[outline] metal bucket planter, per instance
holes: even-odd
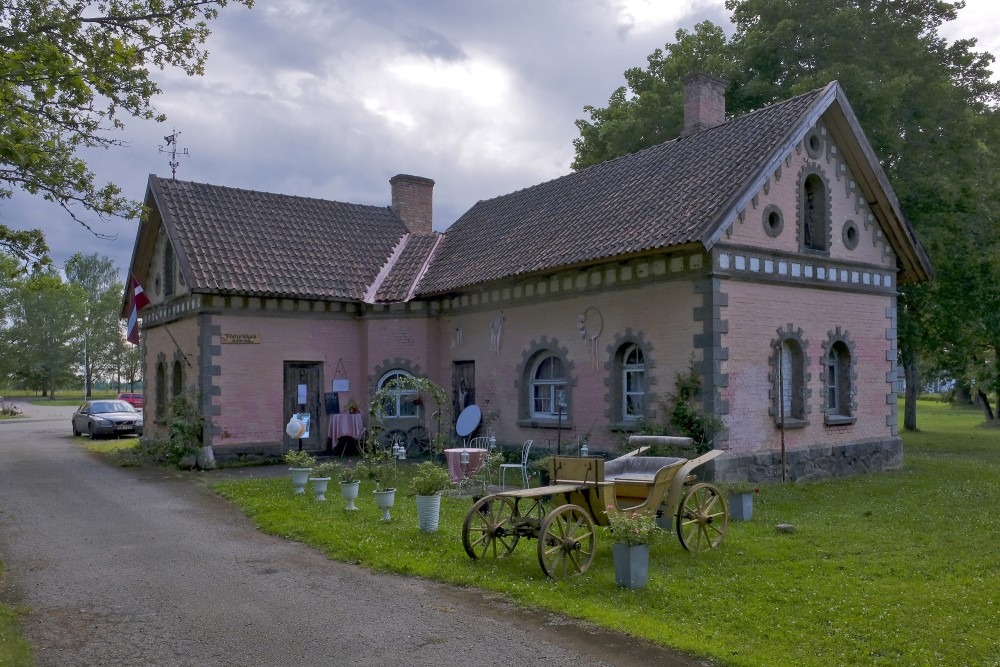
[[[648,544],[628,545],[621,543],[613,543],[612,548],[616,583],[619,587],[631,589],[645,588],[648,581]]]
[[[728,499],[729,519],[735,521],[751,521],[753,510],[753,493],[734,493],[729,495]]]

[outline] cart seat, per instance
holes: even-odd
[[[665,467],[669,467],[688,460],[680,457],[640,456],[625,456],[605,462],[604,467],[604,481],[640,482],[651,483],[659,470]]]

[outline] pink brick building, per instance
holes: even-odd
[[[328,440],[328,398],[362,403],[397,372],[428,377],[452,392],[452,414],[474,401],[501,442],[513,445],[532,438],[538,447],[573,446],[586,435],[592,450],[612,450],[645,423],[663,422],[663,399],[693,362],[703,384],[703,408],[721,418],[727,429],[714,445],[729,452],[711,470],[719,478],[780,476],[778,452],[783,438],[791,477],[799,479],[894,467],[902,462],[902,444],[896,431],[896,299],[898,283],[926,280],[932,271],[838,84],[726,121],[723,81],[700,74],[686,81],[685,130],[679,139],[474,206],[444,233],[431,232],[433,180],[400,174],[390,181],[391,207],[363,206],[150,177],[147,195],[150,214],[139,229],[131,269],[153,301],[143,314],[148,432],[160,430],[169,398],[184,391],[196,396],[208,423],[204,439],[221,456],[290,445],[282,429],[302,398],[315,421],[305,446],[321,450]],[[398,395],[382,419],[387,427],[417,436],[427,426],[429,407]]]

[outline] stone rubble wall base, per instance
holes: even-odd
[[[865,473],[902,469],[904,456],[902,438],[895,437],[890,439],[865,441],[832,445],[816,445],[786,449],[785,456],[788,482],[806,482]],[[782,477],[780,448],[741,453],[729,453],[721,456],[694,472],[705,479],[718,482],[733,481],[764,482],[780,482]]]

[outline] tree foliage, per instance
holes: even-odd
[[[578,121],[575,168],[581,168],[662,142],[678,135],[683,111],[682,77],[700,70],[728,79],[727,112],[738,115],[839,80],[907,215],[935,265],[937,280],[931,285],[904,285],[899,302],[899,337],[903,368],[913,368],[912,382],[919,386],[916,371],[920,354],[934,358],[936,367],[996,394],[1000,387],[997,359],[1000,333],[1000,243],[995,232],[1000,221],[1000,84],[991,79],[992,54],[976,51],[976,39],[948,42],[938,33],[943,23],[955,19],[965,3],[936,0],[726,0],[737,31],[727,42],[718,26],[702,22],[693,33],[677,31],[677,41],[650,55],[646,70],[629,69],[625,74],[627,86],[616,89],[605,108],[585,107],[591,119]]]
[[[89,230],[89,226],[76,212],[81,207],[103,219],[113,216],[136,217],[141,205],[124,197],[114,183],[99,184],[80,153],[82,149],[115,147],[123,143],[115,132],[123,128],[123,117],[163,121],[151,102],[160,91],[150,72],[174,67],[189,75],[203,74],[207,51],[202,47],[209,34],[208,23],[229,0],[15,0],[0,3],[0,198],[10,198],[16,188],[59,204]],[[0,250],[22,257],[44,255],[42,247],[0,225]],[[232,0],[250,7],[254,0]]]
[[[69,282],[79,287],[84,309],[81,325],[84,329],[88,349],[85,372],[88,376],[87,387],[91,388],[93,383],[89,381],[93,372],[106,377],[118,371],[116,353],[121,341],[121,330],[118,310],[124,289],[124,284],[118,280],[118,271],[110,259],[96,254],[86,256],[76,252],[66,263],[65,272]]]

